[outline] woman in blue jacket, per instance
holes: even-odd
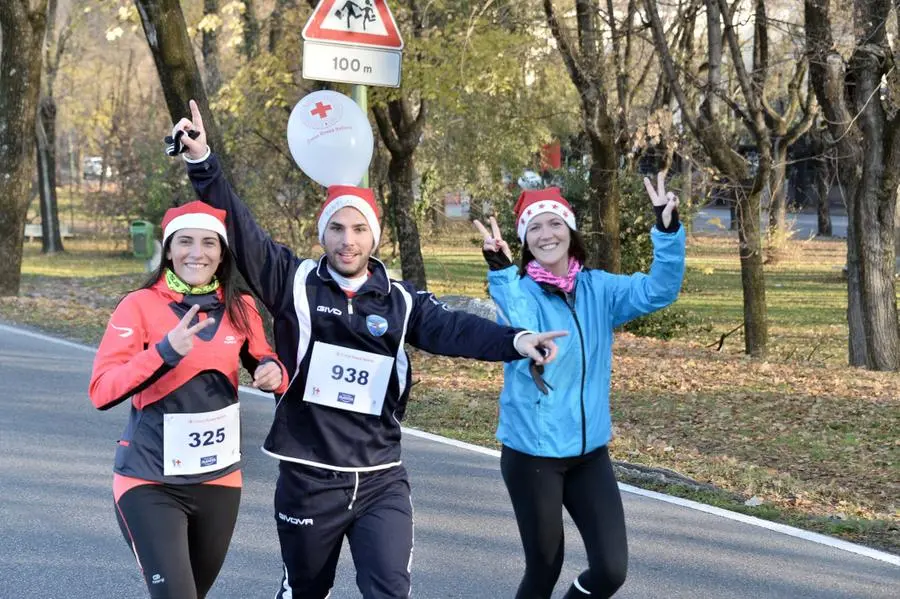
[[[576,578],[564,598],[611,597],[624,582],[627,570],[627,544],[623,509],[607,446],[612,438],[609,397],[614,328],[675,302],[683,279],[685,259],[685,235],[678,218],[676,196],[664,190],[664,175],[659,173],[657,188],[644,179],[658,219],[651,233],[655,256],[649,274],[620,275],[584,268],[585,250],[571,208],[556,188],[523,192],[514,208],[518,235],[522,243],[521,266],[513,266],[511,253],[492,217],[490,233],[479,221],[474,223],[484,237],[483,251],[490,270],[488,276],[490,294],[498,306],[501,321],[531,330],[569,329],[571,336],[558,340],[558,360],[542,369],[524,360],[505,364],[497,437],[502,443],[501,470],[513,505],[526,558],[526,570],[515,599],[549,599],[561,571],[564,550],[562,508],[566,508],[580,531],[590,567]]]

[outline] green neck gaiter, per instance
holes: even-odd
[[[205,285],[194,287],[191,286],[178,277],[172,270],[167,268],[165,272],[166,283],[170,290],[186,295],[201,295],[211,293],[218,289],[220,286],[218,279],[214,277],[211,282]]]

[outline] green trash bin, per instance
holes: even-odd
[[[154,251],[154,226],[151,222],[140,220],[131,222],[130,231],[134,257],[141,259],[148,260],[153,257]]]

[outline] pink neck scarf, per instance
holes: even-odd
[[[535,260],[530,261],[526,267],[527,274],[534,280],[539,283],[546,283],[557,287],[569,294],[574,289],[576,276],[582,269],[582,264],[573,257],[569,256],[568,271],[564,277],[557,276],[543,267]]]

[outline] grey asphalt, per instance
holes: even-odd
[[[694,232],[715,233],[727,231],[730,224],[730,213],[727,207],[712,205],[707,205],[696,214],[692,224]],[[801,212],[792,212],[788,214],[789,230],[792,230],[794,239],[807,239],[817,236],[817,214],[813,211],[807,209]],[[846,238],[848,220],[845,212],[841,210],[834,210],[832,217],[832,237],[839,238]],[[767,216],[763,215],[761,222],[764,232],[768,225]]]
[[[125,406],[101,413],[92,408],[86,394],[93,355],[88,351],[25,335],[0,325],[0,599],[39,598],[96,599],[146,596],[135,563],[115,524],[110,491],[114,442],[125,423]],[[802,598],[817,599],[898,597],[900,566],[653,499],[624,493],[630,541],[630,578],[617,598]],[[512,598],[523,564],[513,517],[495,457],[407,435],[404,440],[404,458],[411,475],[416,517],[412,596],[419,598]],[[242,398],[245,488],[239,521],[229,556],[210,598],[272,598],[281,567],[271,507],[276,463],[258,450],[273,410],[271,400],[245,394]],[[556,598],[587,563],[576,529],[567,522],[567,556]],[[351,558],[345,549],[332,598],[357,597]]]

